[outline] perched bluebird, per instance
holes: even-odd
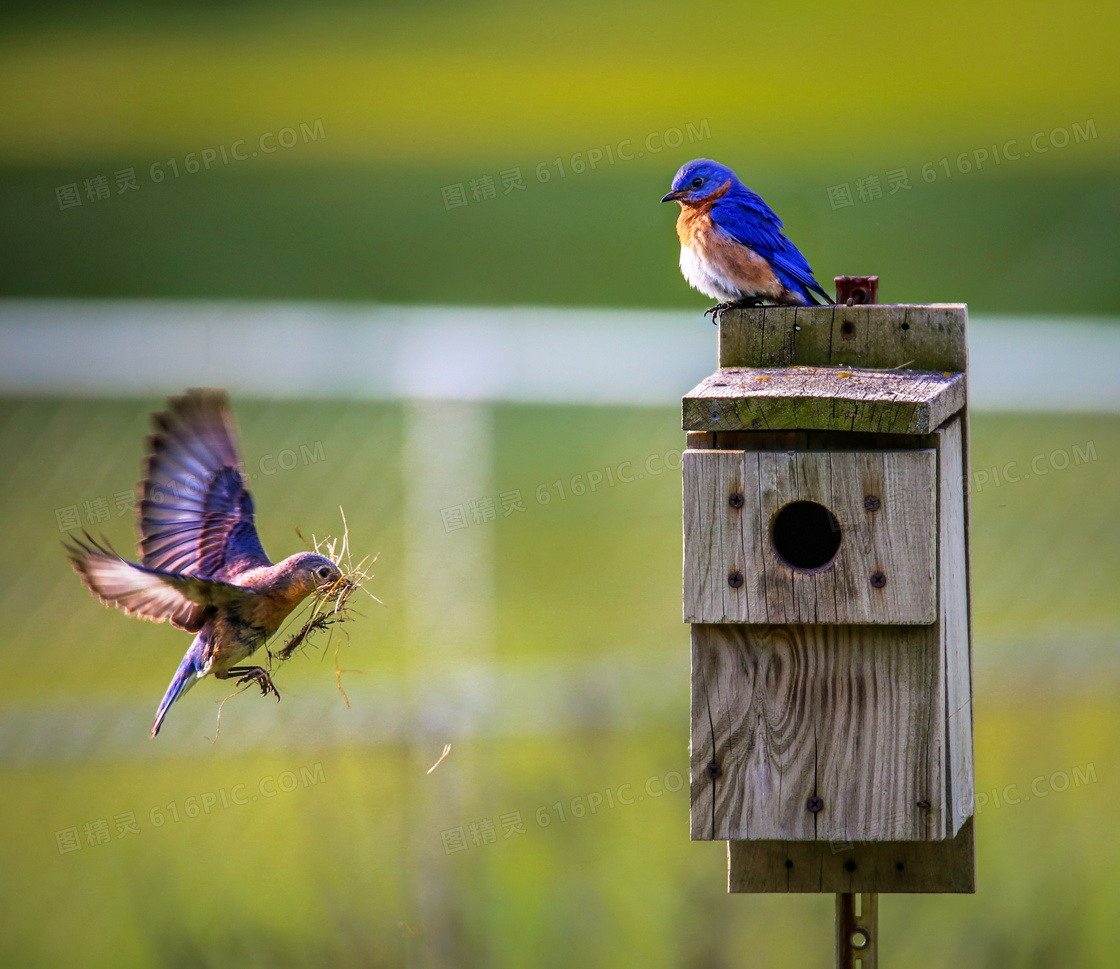
[[[211,674],[220,679],[238,677],[238,685],[255,679],[263,695],[279,695],[264,667],[238,665],[268,640],[307,595],[346,581],[336,563],[321,555],[304,551],[273,565],[262,548],[255,526],[253,501],[245,488],[226,393],[215,390],[189,390],[183,397],[170,399],[168,412],[152,415],[155,432],[148,440],[149,453],[139,488],[139,564],[129,562],[87,536],[65,547],[82,581],[103,603],[155,622],[169,621],[178,628],[197,634],[182,660],[156,713],[151,735],[155,738],[171,705],[198,680]]]
[[[735,306],[754,306],[768,301],[783,305],[819,305],[813,292],[833,302],[814,278],[805,256],[782,234],[783,223],[762,198],[742,184],[731,169],[708,159],[696,159],[685,164],[676,174],[670,191],[661,201],[678,201],[681,209],[676,226],[681,245],[680,268],[685,280],[694,288],[721,302],[706,312],[713,313]]]

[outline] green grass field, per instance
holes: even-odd
[[[0,962],[23,966],[312,966],[527,965],[650,966],[828,965],[831,933],[830,898],[726,897],[723,846],[687,841],[687,788],[573,817],[571,800],[688,775],[688,661],[686,628],[679,623],[679,471],[552,502],[489,524],[496,563],[496,641],[487,660],[499,677],[521,672],[522,689],[560,726],[446,738],[420,725],[441,712],[443,693],[423,687],[480,660],[449,645],[411,642],[407,615],[440,609],[441,589],[411,600],[405,586],[401,408],[391,405],[237,401],[248,469],[282,450],[322,442],[322,459],[254,482],[265,547],[278,556],[301,547],[292,530],[332,532],[342,503],[357,547],[381,552],[374,589],[388,607],[367,609],[340,655],[355,710],[346,712],[330,661],[308,654],[281,670],[279,706],[246,694],[227,706],[217,745],[186,731],[224,692],[204,682],[175,708],[158,741],[146,741],[149,718],[188,639],[183,633],[134,621],[96,605],[70,572],[58,543],[57,509],[131,488],[151,401],[26,401],[0,407],[5,529],[0,543],[6,623],[0,695],[9,739],[0,810]],[[1120,420],[1115,417],[978,415],[973,423],[974,470],[1001,469],[1000,486],[982,482],[973,493],[979,882],[977,897],[891,897],[883,899],[884,960],[907,966],[1108,966],[1117,943],[1113,870],[1120,859],[1110,828],[1120,769],[1114,711],[1120,678],[1107,653],[1119,639],[1116,475]],[[674,410],[506,406],[495,408],[494,490],[523,490],[680,446]],[[403,738],[306,746],[287,729],[314,702],[344,717],[374,714],[377,683],[420,689]],[[75,759],[60,736],[57,759],[39,730],[35,756],[21,763],[18,724],[41,710],[100,713],[117,706],[121,715]],[[649,702],[622,722],[598,716],[589,695],[566,694],[553,675],[591,668],[650,681]],[[496,824],[496,842],[446,854],[441,833],[488,818]],[[102,818],[112,840],[60,855],[55,832]],[[132,522],[116,515],[101,527],[122,549],[130,545]],[[256,724],[286,740],[245,745],[249,704]],[[1008,483],[1008,463],[1024,469],[1037,457],[1046,474]],[[113,818],[135,812],[140,832],[117,838]],[[525,831],[504,837],[498,818],[519,811]],[[454,750],[433,774],[425,775],[448,738]],[[228,800],[195,817],[204,794]]]

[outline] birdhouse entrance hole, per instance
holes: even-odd
[[[839,550],[842,536],[839,523],[831,511],[823,505],[813,501],[799,500],[786,505],[775,516],[772,528],[772,543],[779,557],[790,567],[803,571],[813,571],[823,569],[831,563]]]

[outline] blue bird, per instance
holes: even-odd
[[[152,415],[155,432],[148,440],[149,452],[139,490],[140,564],[130,562],[88,536],[65,547],[84,585],[106,605],[114,605],[130,615],[171,625],[197,634],[182,660],[156,713],[150,736],[156,737],[171,705],[201,678],[212,675],[219,679],[238,677],[238,685],[255,680],[263,695],[279,695],[264,667],[238,665],[273,635],[288,615],[310,594],[339,588],[349,581],[328,557],[308,552],[296,554],[275,565],[268,559],[256,532],[253,500],[245,488],[226,394],[215,390],[190,390],[182,397],[170,399],[168,412]]]
[[[781,305],[820,305],[813,294],[820,294],[828,304],[834,302],[816,281],[805,257],[783,234],[783,222],[761,197],[742,184],[730,168],[708,159],[695,159],[680,168],[662,202],[677,201],[681,209],[676,226],[681,245],[680,270],[690,286],[721,302],[706,312],[713,314],[734,306],[754,306],[769,302]]]

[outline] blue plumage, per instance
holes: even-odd
[[[684,165],[673,179],[672,190],[661,201],[678,201],[682,210],[676,228],[682,245],[681,270],[691,285],[728,305],[754,305],[763,301],[796,305],[819,304],[814,294],[833,302],[814,277],[807,259],[783,233],[783,222],[758,194],[743,185],[731,169],[709,159],[697,159]]]
[[[171,705],[198,680],[211,674],[220,679],[239,677],[238,684],[254,680],[265,694],[279,695],[264,667],[237,665],[266,643],[294,608],[312,592],[341,588],[342,572],[332,560],[312,552],[298,553],[273,566],[262,546],[255,526],[253,502],[245,486],[226,397],[221,391],[193,390],[170,401],[168,411],[153,416],[156,432],[150,439],[139,508],[141,563],[128,562],[87,535],[67,545],[72,563],[85,585],[103,602],[152,621],[165,622],[197,634],[183,658],[159,706],[151,732],[156,737]]]

